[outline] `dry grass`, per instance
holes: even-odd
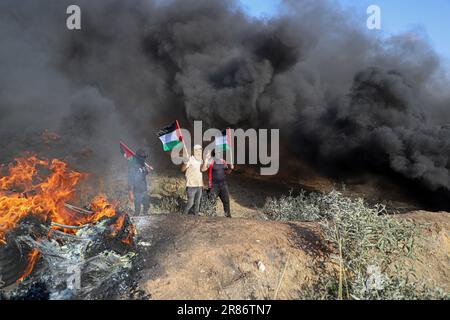
[[[415,277],[411,270],[398,266],[393,262],[400,258],[415,259],[414,254],[415,244],[419,226],[404,220],[395,219],[392,215],[388,215],[384,206],[380,205],[368,206],[362,198],[354,199],[342,196],[339,192],[333,191],[326,194],[313,193],[309,194],[301,193],[297,196],[290,195],[279,199],[268,199],[265,206],[264,211],[269,219],[287,221],[318,221],[321,226],[325,242],[335,249],[331,258],[336,267],[334,272],[322,276],[320,280],[303,293],[303,298],[328,299],[449,299],[450,295],[437,288],[429,288],[422,283],[415,282],[411,279]]]
[[[158,180],[155,184],[153,192],[161,196],[158,202],[154,204],[156,211],[162,213],[181,213],[183,212],[186,200],[185,189],[185,183],[182,179],[165,177]]]

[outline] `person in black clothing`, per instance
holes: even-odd
[[[143,207],[143,213],[146,214],[148,213],[150,206],[150,198],[148,194],[148,187],[146,178],[149,173],[149,171],[145,163],[147,156],[144,150],[140,149],[137,152],[135,157],[129,161],[128,170],[128,187],[130,199],[134,203],[135,209],[135,215],[139,215],[141,211],[141,207]]]
[[[233,169],[234,171],[234,165],[226,163],[226,162],[222,157],[221,153],[217,152],[217,154],[214,149],[211,153],[207,153],[202,169],[203,172],[208,172],[209,182],[210,195],[215,201],[219,197],[223,204],[225,216],[231,218],[230,202],[228,186],[226,180],[226,175],[230,174]]]

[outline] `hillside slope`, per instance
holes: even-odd
[[[156,215],[149,217],[134,218],[140,238],[139,246],[141,250],[139,265],[140,287],[153,299],[297,299],[305,297],[305,287],[312,284],[327,269],[334,267],[330,260],[330,250],[324,246],[319,225],[315,223],[288,223],[239,219],[212,218],[171,215]],[[425,224],[418,244],[417,259],[410,259],[400,262],[409,265],[415,269],[419,279],[434,287],[437,286],[450,291],[450,213],[433,213],[421,211],[399,216],[399,219],[411,219],[419,224]]]

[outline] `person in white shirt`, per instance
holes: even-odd
[[[199,145],[195,145],[194,148],[193,156],[192,156],[182,164],[181,171],[185,173],[186,177],[186,190],[188,199],[187,204],[183,213],[188,215],[192,208],[194,215],[198,215],[199,213],[202,194],[203,188],[203,175],[201,169],[203,162],[202,155],[203,157],[203,148]]]

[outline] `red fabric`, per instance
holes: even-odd
[[[123,155],[127,160],[129,160],[134,157],[136,156],[135,152],[122,142],[120,142],[120,148]],[[149,169],[153,171],[154,170],[153,167],[146,163],[145,162],[145,166]]]
[[[125,158],[128,159],[129,159],[135,156],[135,152],[133,151],[127,146],[122,142],[120,142],[120,147]]]
[[[212,161],[211,165],[210,163],[209,171],[209,175],[208,173],[209,179],[209,187],[212,188],[212,172],[215,161]]]

